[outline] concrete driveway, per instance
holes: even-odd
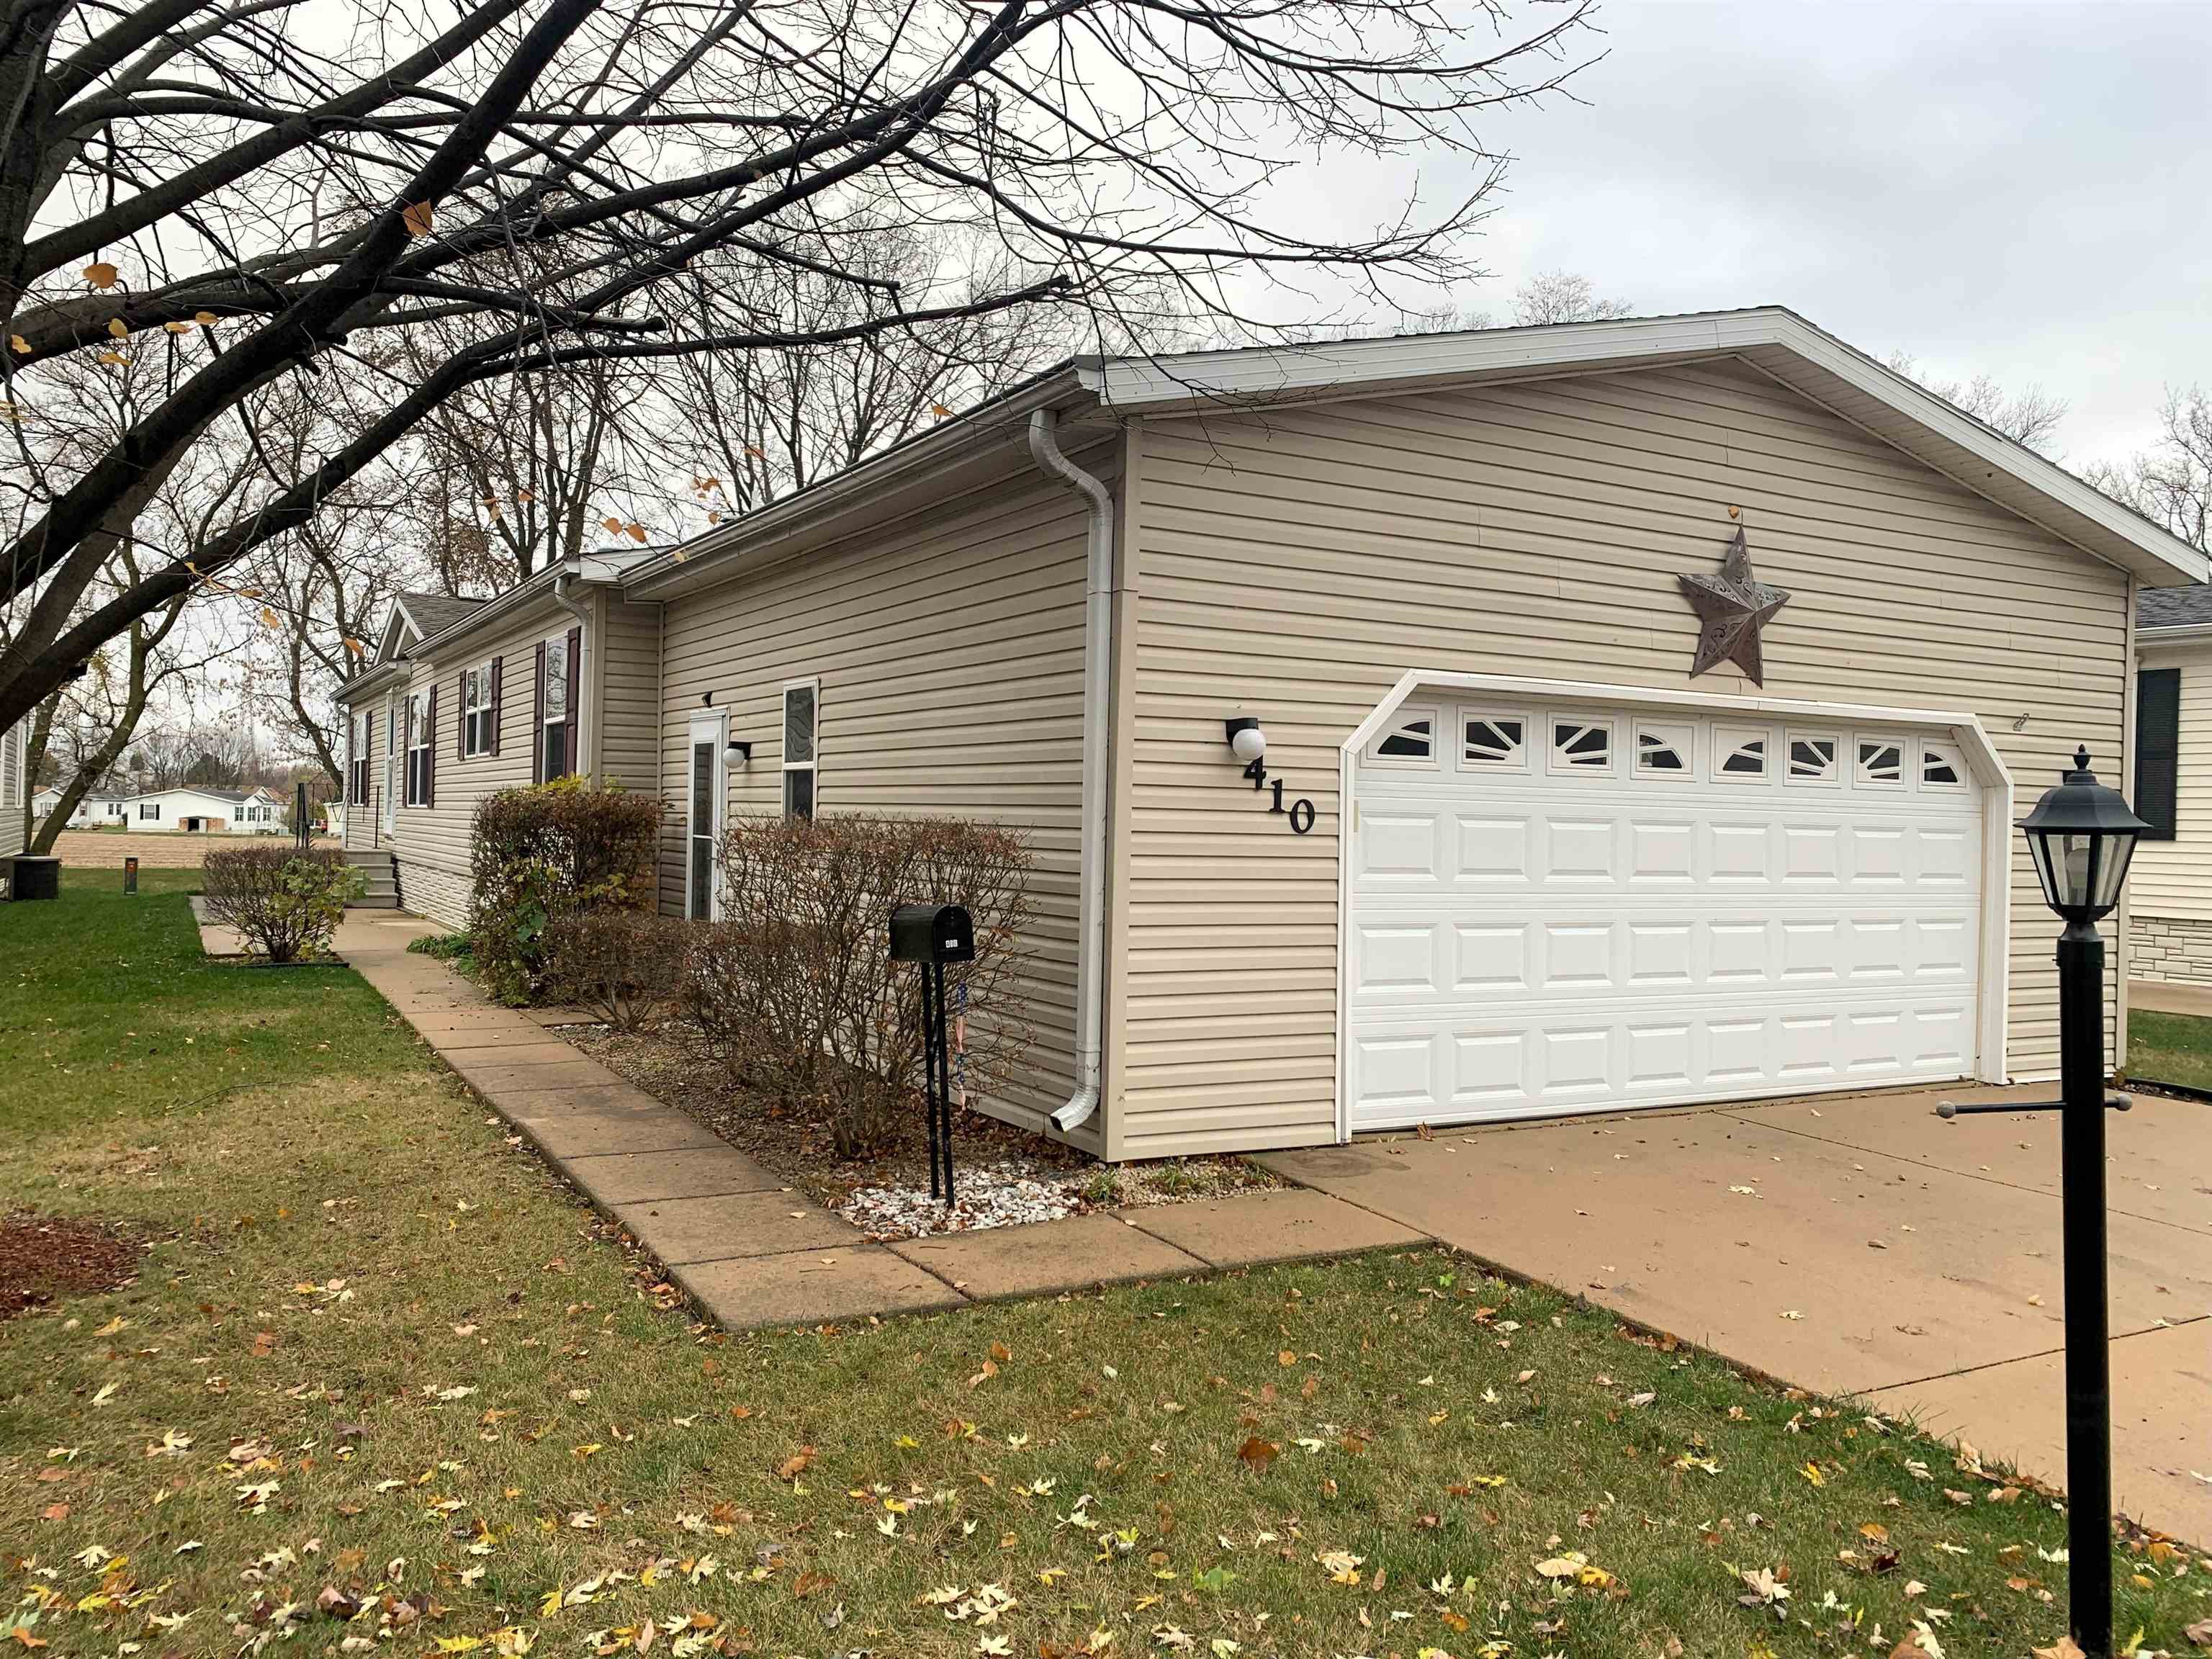
[[[1934,1115],[1936,1092],[1818,1098],[1455,1131],[1265,1156],[1279,1173],[1426,1232],[1499,1267],[1559,1286],[1761,1371],[1823,1392],[1858,1395],[2056,1483],[2063,1480],[2064,1435],[2060,1359],[2063,1316],[2057,1114],[1990,1114],[1945,1122]],[[2131,1516],[2203,1545],[2212,1538],[2212,1105],[2143,1097],[2130,1114],[2108,1114],[2111,1304],[2116,1501]],[[1973,1092],[1975,1099],[2048,1098],[2055,1085]]]

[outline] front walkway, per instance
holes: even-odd
[[[350,909],[335,942],[338,953],[394,1006],[473,1090],[657,1258],[709,1317],[728,1328],[836,1322],[1284,1260],[1421,1243],[1422,1235],[1355,1206],[1308,1190],[1262,1191],[1205,1203],[1156,1206],[896,1243],[877,1243],[678,1110],[660,1103],[545,1030],[543,1012],[505,1009],[435,958],[407,952],[410,939],[443,929],[397,912]]]
[[[2056,1113],[1936,1118],[1936,1094],[1909,1092],[1544,1122],[1267,1155],[1258,1160],[1281,1174],[1442,1240],[1503,1269],[1549,1283],[1773,1376],[1832,1394],[1857,1394],[2057,1483],[2063,1474],[2058,1129]],[[2115,1493],[2123,1510],[2183,1536],[2212,1543],[2212,1106],[2141,1096],[2133,1112],[2108,1115]],[[2048,1098],[2050,1085],[1988,1097]]]

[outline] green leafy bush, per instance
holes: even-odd
[[[203,900],[210,916],[240,933],[253,953],[276,963],[326,953],[347,903],[358,892],[362,879],[336,849],[300,851],[288,847],[254,845],[210,851],[203,866]]]
[[[948,975],[948,994],[964,983],[969,1009],[964,1073],[969,1092],[989,1093],[1008,1081],[1035,1044],[1027,999],[1030,851],[1018,832],[962,819],[832,814],[815,818],[742,819],[724,833],[718,856],[726,920],[695,929],[682,990],[684,1012],[737,1079],[782,1091],[825,1114],[841,1157],[863,1157],[882,1149],[921,1084],[922,1036],[914,969],[888,959],[889,911],[901,902],[942,902],[966,906],[974,921],[976,959]]]
[[[657,844],[665,805],[655,798],[587,784],[573,777],[542,786],[502,791],[484,799],[476,810],[472,836],[473,893],[470,931],[472,954],[488,987],[505,1001],[528,1002],[544,995],[544,933],[562,916],[600,908],[644,910],[654,904]]]

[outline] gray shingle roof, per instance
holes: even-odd
[[[2151,629],[2212,624],[2212,586],[2197,585],[2176,587],[2144,589],[2138,594],[2138,628]]]
[[[401,592],[397,599],[407,614],[426,637],[436,635],[465,618],[487,601],[478,599],[456,599],[441,594],[417,592]]]

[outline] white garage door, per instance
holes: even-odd
[[[1983,793],[1950,734],[1577,706],[1516,706],[1419,695],[1397,709],[1358,762],[1346,938],[1346,1081],[1353,1131],[1970,1077],[1975,1073]]]

